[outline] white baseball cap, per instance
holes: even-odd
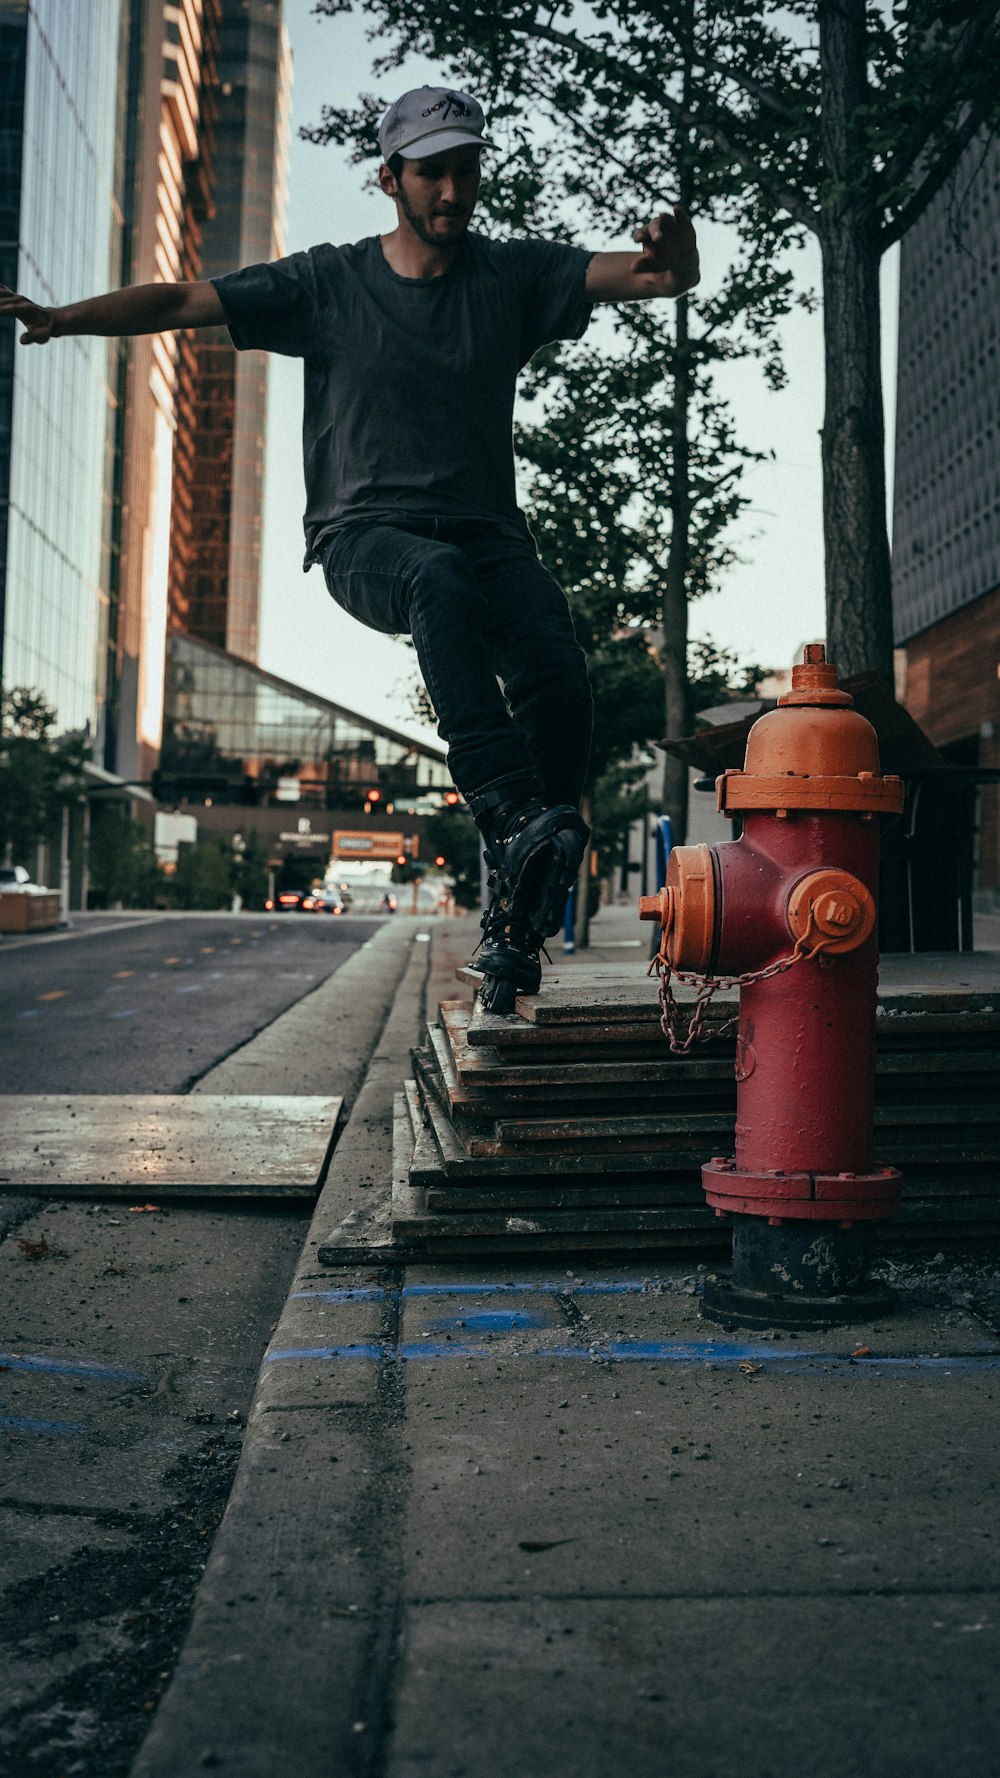
[[[470,96],[440,87],[424,86],[406,92],[390,106],[379,124],[378,138],[384,161],[397,153],[408,159],[427,158],[448,149],[466,146],[492,147],[484,137],[485,115],[479,103]]]

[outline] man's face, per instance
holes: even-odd
[[[427,159],[405,160],[400,181],[394,181],[385,168],[388,184],[383,180],[383,188],[396,199],[404,216],[418,238],[429,246],[445,247],[457,244],[467,231],[477,199],[481,176],[480,149],[457,147]]]

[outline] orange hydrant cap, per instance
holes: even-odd
[[[806,649],[806,661],[792,668],[792,690],[779,699],[778,708],[758,719],[748,735],[744,772],[747,777],[775,778],[789,773],[799,777],[856,777],[862,774],[879,775],[878,741],[873,726],[853,708],[853,699],[840,689],[836,668],[825,660],[825,652],[820,644]]]

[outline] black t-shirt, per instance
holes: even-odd
[[[483,519],[525,527],[516,503],[512,435],[516,376],[538,348],[549,341],[582,336],[594,308],[583,287],[590,254],[580,248],[537,240],[499,242],[470,234],[452,268],[435,279],[404,279],[389,267],[377,236],[340,248],[328,244],[214,279],[236,348],[261,348],[304,359],[303,447],[306,488],[306,567],[332,531],[351,521],[408,515]]]

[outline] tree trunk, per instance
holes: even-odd
[[[843,675],[872,670],[893,684],[893,640],[891,578],[886,505],[879,291],[880,248],[875,217],[837,191],[847,191],[855,148],[855,115],[870,100],[866,69],[867,41],[865,0],[828,0],[819,7],[823,152],[833,192],[818,229],[823,263],[825,368],[825,402],[822,447],[828,655]]]
[[[893,639],[891,573],[886,504],[883,401],[881,383],[879,285],[880,252],[877,243],[865,239],[863,231],[848,226],[823,235],[826,392],[822,444],[828,654],[843,675],[872,670],[893,684]]]
[[[689,734],[688,633],[687,579],[691,509],[689,430],[692,392],[692,369],[689,340],[689,301],[684,295],[676,303],[675,360],[672,382],[671,453],[671,532],[663,594],[663,666],[665,705],[664,737],[671,742]],[[683,844],[686,839],[689,777],[687,764],[667,752],[664,761],[662,811],[671,820],[674,844]],[[681,205],[690,210],[695,192],[695,170],[689,141],[680,150],[678,170],[678,189]],[[683,72],[683,99],[688,104],[692,79],[691,54],[686,53]],[[686,46],[692,45],[694,30],[693,7],[688,4],[684,26]]]
[[[689,733],[687,655],[688,639],[687,559],[690,516],[688,430],[690,402],[690,364],[687,352],[687,298],[681,297],[677,304],[676,335],[678,354],[673,381],[673,415],[671,431],[672,472],[672,526],[663,593],[663,643],[662,654],[665,701],[665,739],[674,741]],[[683,761],[667,752],[664,763],[662,812],[670,817],[676,844],[685,842],[688,794],[688,767]]]

